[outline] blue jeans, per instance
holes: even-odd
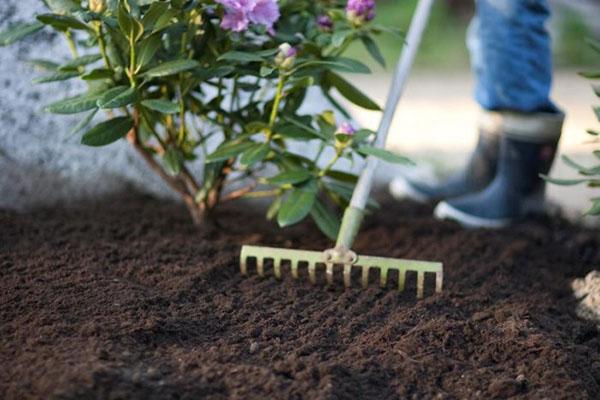
[[[551,40],[545,26],[550,15],[547,0],[476,0],[476,14],[469,28],[467,43],[470,51],[472,68],[476,78],[476,100],[485,110],[500,111],[514,111],[527,113],[540,112],[557,112],[558,110],[549,98],[552,81],[552,65]]]

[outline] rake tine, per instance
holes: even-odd
[[[334,264],[332,263],[326,263],[326,275],[327,285],[332,287],[334,279],[333,274],[333,270]]]
[[[309,263],[308,267],[309,277],[310,282],[314,285],[315,283],[316,285],[316,264],[314,263]]]
[[[440,293],[442,292],[443,284],[443,271],[442,273],[441,271],[436,273],[436,293]]]
[[[363,266],[362,269],[362,278],[361,280],[363,289],[365,289],[368,287],[369,271],[370,267],[368,266]]]
[[[247,275],[247,258],[242,256],[242,257],[240,260],[240,271],[242,275]]]
[[[400,269],[399,271],[398,282],[398,290],[399,292],[403,292],[405,288],[406,272],[404,269]]]
[[[420,300],[421,299],[424,297],[424,273],[419,271],[417,274],[417,296]]]
[[[257,274],[262,277],[264,277],[264,259],[260,257],[257,257]]]
[[[281,279],[281,265],[282,259],[278,258],[276,259],[274,259],[274,265],[273,263],[274,273],[276,279]]]
[[[301,261],[293,261],[292,259],[291,263],[291,267],[292,275],[294,279],[298,279],[299,277],[298,269],[299,263]]]
[[[387,278],[388,270],[386,269],[380,269],[380,287],[384,289],[387,283]]]
[[[346,288],[349,288],[351,285],[351,273],[352,265],[346,264],[344,264],[344,272],[343,270],[344,284]]]

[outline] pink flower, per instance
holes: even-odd
[[[280,15],[279,8],[277,4],[277,0],[216,0],[216,2],[223,5],[225,9],[225,14],[221,23],[221,27],[236,32],[240,32],[247,29],[250,23],[263,25],[272,32],[274,23],[279,19]]]

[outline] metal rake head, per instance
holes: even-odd
[[[334,278],[334,265],[343,265],[343,278],[345,287],[351,287],[351,273],[353,266],[362,268],[361,280],[363,288],[367,288],[369,281],[369,270],[374,269],[380,270],[380,284],[382,288],[386,286],[389,271],[394,270],[398,272],[398,291],[404,292],[407,272],[417,272],[417,298],[424,298],[425,274],[435,274],[435,291],[438,293],[442,291],[443,279],[443,265],[438,262],[433,262],[366,256],[355,256],[343,263],[329,262],[328,252],[308,251],[246,245],[242,247],[240,259],[240,270],[243,275],[248,275],[248,260],[256,259],[256,269],[259,276],[265,276],[265,261],[272,260],[274,274],[277,279],[281,279],[282,261],[289,261],[293,278],[298,280],[299,274],[299,263],[308,263],[308,272],[310,283],[317,284],[316,264],[325,264],[327,285],[332,285]]]

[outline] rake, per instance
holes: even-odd
[[[360,268],[362,273],[362,285],[365,289],[369,283],[369,273],[371,269],[379,270],[380,284],[382,288],[386,286],[390,271],[396,271],[398,275],[398,291],[404,291],[408,271],[416,274],[417,298],[424,298],[425,274],[435,274],[435,292],[441,292],[443,281],[443,265],[438,262],[432,262],[357,255],[351,248],[361,226],[373,182],[374,175],[378,162],[377,158],[369,156],[355,188],[350,204],[345,211],[335,247],[321,252],[245,245],[241,248],[240,269],[243,276],[248,274],[248,261],[255,258],[257,274],[261,276],[265,276],[265,262],[271,260],[275,277],[280,280],[282,273],[282,262],[290,262],[292,277],[299,279],[299,264],[308,264],[308,278],[313,284],[317,284],[317,265],[325,265],[327,285],[331,286],[334,282],[334,266],[343,266],[343,279],[345,288],[351,287],[351,273],[353,268]],[[420,0],[418,4],[406,38],[406,42],[395,72],[383,115],[374,145],[379,148],[384,147],[394,114],[403,91],[425,29],[434,0]]]

